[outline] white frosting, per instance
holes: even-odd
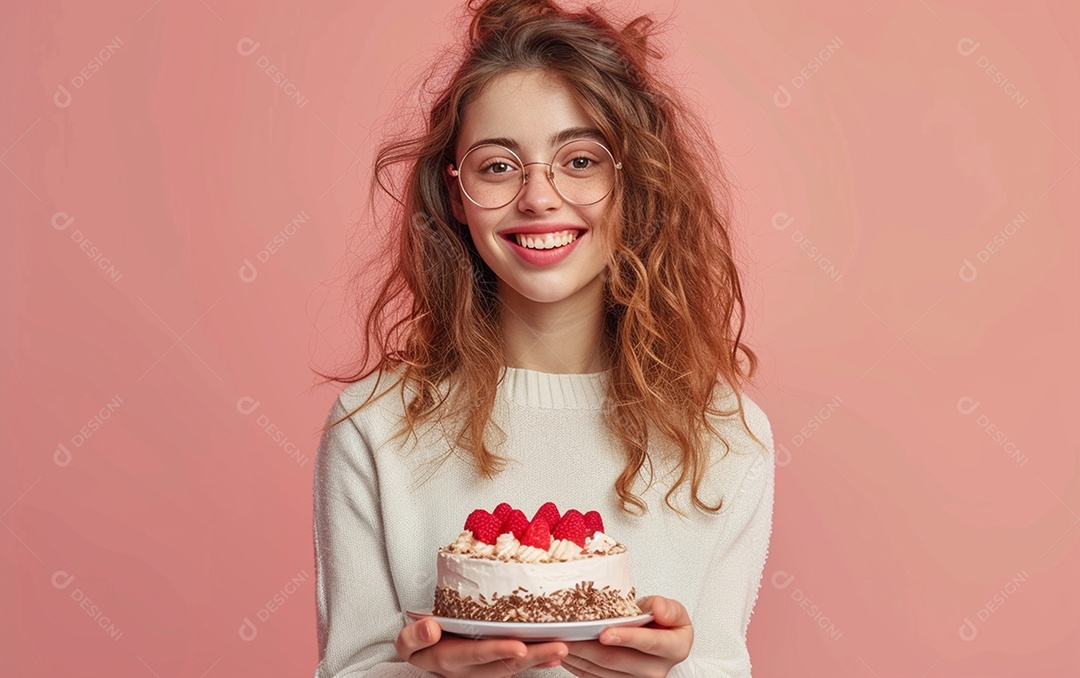
[[[509,559],[516,553],[520,547],[519,543],[512,533],[504,533],[499,536],[495,548],[495,555],[504,559]]]
[[[456,553],[483,555],[493,555],[496,551],[497,545],[487,544],[475,538],[471,530],[464,530],[454,542],[446,548]]]
[[[577,586],[581,581],[592,581],[598,590],[608,586],[629,597],[631,591],[628,555],[625,551],[600,557],[579,558],[565,561],[539,562],[507,562],[500,560],[477,558],[464,554],[440,550],[437,561],[437,586],[455,590],[462,598],[471,597],[477,601],[482,594],[490,601],[494,594],[509,595],[520,587],[537,596]]]
[[[594,553],[606,553],[612,549],[617,543],[614,539],[602,532],[597,531],[591,537],[587,537],[585,541],[585,552]]]
[[[468,553],[472,551],[474,541],[471,530],[464,530],[459,536],[455,542],[448,547],[452,551],[460,553]]]
[[[581,554],[583,549],[574,542],[567,540],[557,540],[553,539],[548,550],[548,554],[552,560],[568,560]]]
[[[515,555],[515,560],[525,563],[531,563],[546,562],[550,561],[550,556],[548,552],[542,549],[533,546],[519,545],[519,549]]]

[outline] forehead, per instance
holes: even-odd
[[[461,127],[455,147],[457,158],[480,140],[496,138],[512,141],[523,151],[547,151],[558,145],[559,133],[572,128],[593,128],[594,124],[569,87],[558,78],[542,71],[514,71],[497,76],[464,108]]]

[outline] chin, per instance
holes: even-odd
[[[575,293],[575,289],[559,289],[548,286],[535,289],[526,289],[516,288],[517,293],[522,297],[536,303],[550,303],[552,304],[567,301],[573,298]]]

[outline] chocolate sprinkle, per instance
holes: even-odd
[[[457,591],[444,587],[436,587],[433,614],[437,616],[484,621],[511,622],[564,622],[597,620],[640,615],[641,611],[636,603],[635,589],[631,588],[628,596],[607,586],[598,590],[592,581],[582,581],[573,588],[558,590],[546,595],[535,596],[520,586],[509,595],[495,594],[490,602],[481,594],[479,602],[471,597],[461,598]]]

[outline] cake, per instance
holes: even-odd
[[[630,580],[627,548],[606,534],[599,512],[570,509],[562,516],[554,503],[548,502],[529,520],[523,512],[503,502],[491,512],[477,508],[468,517],[456,541],[438,549],[434,616],[498,622],[561,622],[596,620],[641,615]]]

